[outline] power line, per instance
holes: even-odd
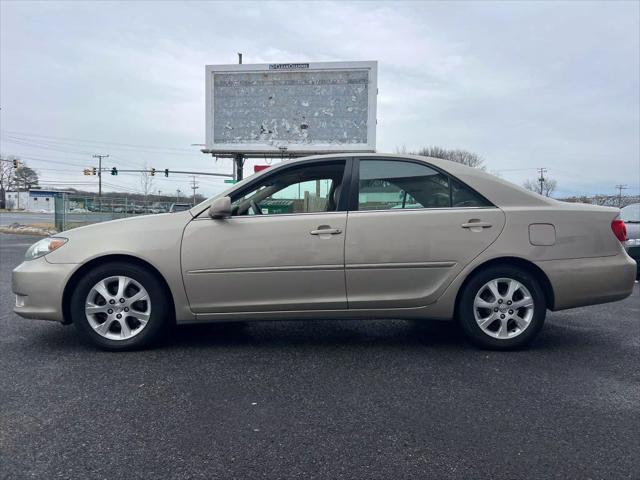
[[[45,144],[32,143],[22,142],[18,142],[11,140],[5,140],[6,142],[13,143],[26,147],[50,151],[65,153],[71,155],[75,155],[82,156],[91,155],[91,152],[82,151],[76,150],[72,150],[65,148],[60,148],[56,146],[52,146]],[[136,163],[142,166],[142,162],[138,162],[118,156],[112,155],[112,157],[119,158],[121,161],[116,160],[117,163],[126,162],[127,164]],[[16,156],[25,157],[27,156],[21,154],[17,154]]]
[[[66,153],[71,153],[81,155],[86,155],[92,153],[90,152],[70,149],[68,148],[62,148],[63,146],[58,145],[46,142],[46,143],[32,141],[27,139],[21,139],[17,137],[5,136],[4,138],[4,142],[17,144],[19,145],[49,150],[60,151]]]
[[[34,157],[23,155],[13,155],[22,159],[26,159],[31,161],[40,162],[57,163],[62,165],[66,165],[80,167],[86,167],[86,164],[84,165],[73,163],[63,161],[55,159],[46,158]],[[4,156],[8,156],[8,154],[1,154]]]
[[[518,168],[508,169],[490,170],[498,173],[503,172],[521,171],[530,170],[538,170],[537,168],[533,167],[529,167],[525,168]]]
[[[155,154],[158,151],[173,152],[173,154],[194,153],[201,155],[200,151],[195,151],[191,149],[171,147],[164,147],[153,145],[136,144],[116,142],[112,142],[93,140],[65,137],[61,137],[6,130],[2,130],[3,133],[17,138],[24,137],[32,137],[46,139],[51,139],[50,142],[73,144],[83,143],[88,144],[108,145],[112,148],[117,149],[116,147],[124,147],[128,149],[147,149],[156,150]]]

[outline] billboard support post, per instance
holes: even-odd
[[[234,155],[234,180],[239,181],[243,179],[243,171],[244,163],[245,159],[243,154],[239,153]]]

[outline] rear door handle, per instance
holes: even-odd
[[[338,228],[332,228],[328,226],[321,226],[316,229],[317,230],[313,230],[309,233],[312,235],[332,235],[341,234],[342,230]]]
[[[467,228],[473,230],[479,230],[485,228],[489,228],[493,225],[487,222],[477,221],[470,221],[467,223],[465,223],[460,226],[463,228]]]

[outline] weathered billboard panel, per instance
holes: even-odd
[[[211,65],[206,67],[206,150],[221,153],[302,153],[348,151],[375,151],[377,80],[377,62],[338,62],[332,63],[265,64],[251,65]]]

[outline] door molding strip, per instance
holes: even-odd
[[[383,263],[361,264],[347,264],[345,268],[349,270],[368,269],[395,269],[418,268],[446,268],[455,266],[457,262],[449,261],[441,261],[439,262],[418,262],[396,263]]]
[[[302,271],[313,271],[324,270],[328,271],[341,270],[345,267],[342,265],[310,265],[308,266],[278,266],[256,267],[223,268],[213,269],[201,269],[188,271],[187,274],[192,274],[196,275],[201,274],[241,273],[250,273],[273,272]]]

